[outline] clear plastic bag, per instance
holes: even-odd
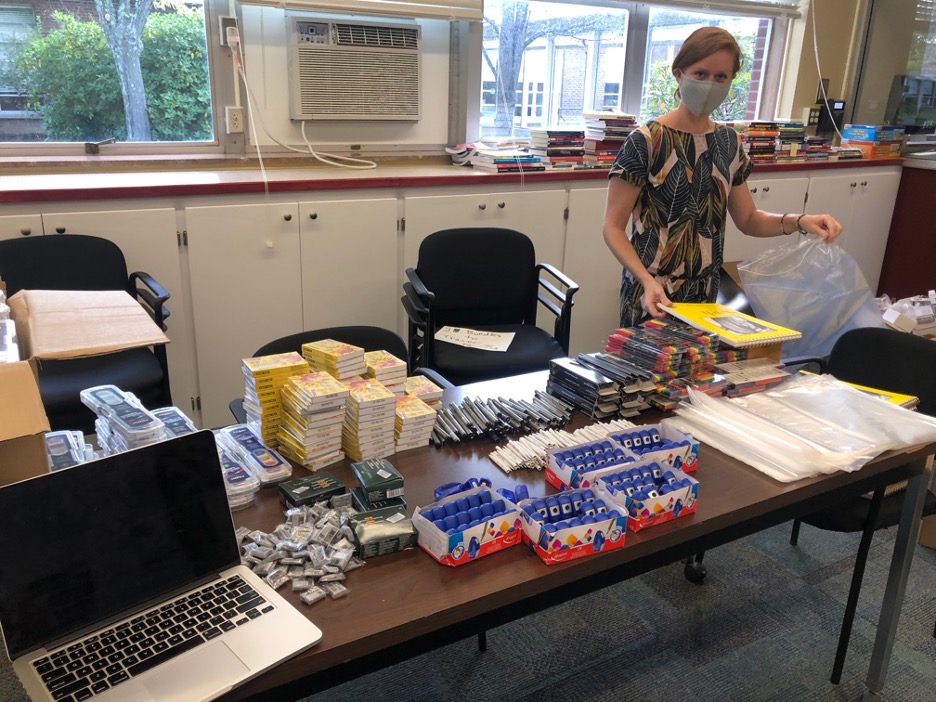
[[[740,264],[738,268],[743,287],[756,316],[801,332],[802,340],[784,343],[783,357],[828,355],[837,339],[846,331],[857,327],[885,327],[876,301],[861,271],[850,254],[837,245],[826,243],[818,237],[809,236],[800,241],[788,241]]]

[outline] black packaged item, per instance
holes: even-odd
[[[366,460],[352,463],[350,467],[364,491],[367,502],[371,503],[397,497],[402,497],[404,493],[404,487],[403,478],[390,462],[383,458],[373,458]]]
[[[358,554],[365,559],[375,556],[401,551],[415,546],[417,542],[417,532],[405,509],[401,507],[388,507],[352,515],[349,519],[355,538]]]
[[[390,507],[399,507],[406,508],[406,502],[402,497],[398,497],[372,502],[368,502],[364,491],[361,487],[355,487],[350,490],[353,505],[358,511],[363,512]]]
[[[279,485],[280,501],[285,505],[296,507],[317,502],[329,500],[332,496],[346,493],[346,487],[339,479],[327,471],[322,470],[310,475],[284,482]]]

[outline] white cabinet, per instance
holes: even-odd
[[[27,214],[25,215],[14,215],[0,216],[0,240],[5,239],[19,238],[26,236],[39,236],[43,235],[42,216],[38,214]]]
[[[745,185],[749,188],[756,207],[767,212],[781,214],[788,213],[797,215],[803,212],[809,180],[806,176],[792,178],[750,178]],[[771,237],[753,237],[744,235],[734,224],[729,215],[726,228],[723,261],[743,261],[777,245],[786,239]],[[785,224],[787,231],[793,228],[795,220],[787,218]]]
[[[124,254],[129,272],[142,271],[148,273],[164,286],[171,296],[166,305],[171,316],[166,320],[167,334],[170,340],[167,350],[171,392],[174,404],[197,421],[198,417],[191,400],[197,395],[197,378],[194,371],[194,351],[188,299],[184,287],[179,251],[175,210],[171,208],[119,210],[84,212],[42,213],[42,224],[47,236],[62,234],[84,234],[108,239],[118,245]]]
[[[372,325],[396,330],[401,292],[400,268],[398,262],[397,201],[394,197],[366,200],[299,202],[303,329],[308,330],[334,326],[357,325]]]
[[[843,230],[837,242],[852,255],[865,277],[872,292],[876,294],[883,259],[900,178],[900,169],[850,169],[838,175],[821,175],[810,178],[806,212],[810,214],[829,213],[842,224]]]
[[[301,331],[303,327],[299,208],[297,203],[187,207],[185,212],[202,422],[203,427],[222,427],[233,420],[227,407],[230,400],[243,395],[244,381],[241,371],[241,359],[251,356],[260,346],[276,338]]]
[[[570,355],[574,356],[583,352],[589,353],[603,350],[609,334],[620,325],[620,289],[622,268],[604,241],[602,233],[607,192],[607,187],[570,190],[569,211],[563,269],[580,287],[574,298],[571,330]]]

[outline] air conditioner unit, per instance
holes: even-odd
[[[307,19],[288,17],[290,34],[289,57],[290,118],[294,120],[418,120],[420,116],[420,26],[415,23],[377,23],[358,21]]]

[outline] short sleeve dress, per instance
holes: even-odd
[[[694,134],[677,130],[651,120],[633,132],[622,145],[608,177],[619,177],[642,189],[632,215],[631,242],[644,266],[661,284],[671,301],[712,302],[717,294],[723,255],[728,196],[732,187],[743,184],[751,174],[752,164],[741,145],[740,135],[726,125],[717,125],[711,133]],[[624,268],[620,296],[621,326],[634,326],[649,317],[642,307],[643,286]]]

